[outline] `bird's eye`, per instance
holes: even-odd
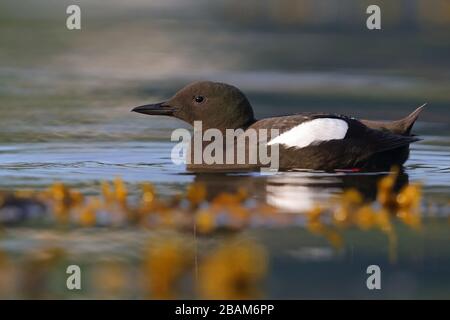
[[[194,98],[195,102],[200,103],[204,101],[204,97],[202,96],[195,96]]]

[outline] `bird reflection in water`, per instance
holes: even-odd
[[[332,196],[340,194],[345,190],[352,189],[358,190],[366,202],[376,201],[378,189],[378,181],[389,173],[337,173],[333,174],[307,171],[292,171],[290,172],[281,172],[273,175],[239,174],[201,173],[195,175],[195,182],[203,184],[208,192],[206,200],[211,200],[221,193],[234,193],[238,187],[250,190],[255,201],[263,202],[275,207],[284,213],[298,213],[310,210],[318,204],[326,204]],[[393,190],[397,192],[409,182],[408,174],[402,170],[398,174]]]

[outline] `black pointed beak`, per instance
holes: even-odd
[[[162,103],[151,104],[139,106],[132,109],[131,111],[144,114],[151,115],[159,115],[172,116],[175,110],[176,109],[164,103],[166,102],[160,102]]]

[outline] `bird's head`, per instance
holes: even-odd
[[[211,128],[215,128],[219,130],[245,128],[255,121],[252,108],[246,96],[237,88],[228,84],[206,81],[201,81],[190,84],[180,90],[171,98],[163,102],[135,107],[132,111],[149,115],[158,115],[175,117],[193,125],[194,121],[202,121],[203,130]]]

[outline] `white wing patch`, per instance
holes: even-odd
[[[281,144],[290,147],[303,148],[310,145],[315,142],[332,140],[344,138],[348,130],[348,123],[344,120],[332,118],[319,118],[310,121],[304,122],[281,134],[268,142],[268,145],[277,144]]]

